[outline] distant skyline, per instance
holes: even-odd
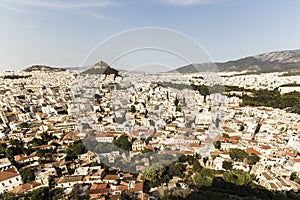
[[[0,0],[0,24],[1,28],[0,47],[0,71],[23,69],[32,65],[37,64],[59,67],[75,67],[80,66],[85,58],[96,45],[113,35],[126,30],[144,27],[159,27],[171,29],[181,32],[191,37],[203,46],[213,61],[222,62],[266,52],[296,49],[300,49],[300,14],[298,10],[300,6],[300,1],[296,0],[284,1],[280,0],[150,0],[69,0]]]

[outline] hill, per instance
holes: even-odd
[[[25,69],[24,71],[27,72],[39,71],[50,72],[59,72],[66,71],[66,69],[60,68],[51,67],[42,65],[34,65],[30,67]]]
[[[82,72],[81,74],[100,74],[98,75],[102,74],[109,75],[114,74],[116,76],[120,76],[119,71],[115,69],[110,67],[108,64],[103,61],[99,61],[101,62],[96,63],[93,67]]]
[[[288,50],[286,51],[280,51],[265,53],[236,60],[222,63],[216,63],[218,70],[222,72],[237,71],[241,71],[264,72],[277,72],[297,70],[300,69],[300,50]],[[213,67],[212,63],[204,63],[200,64],[197,64],[184,66],[169,72],[189,73],[193,73],[201,71],[212,71]]]

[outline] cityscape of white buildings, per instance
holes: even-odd
[[[38,155],[34,150],[26,155],[21,153],[13,156],[14,161],[4,156],[0,161],[0,191],[26,192],[39,187],[49,185],[49,177],[53,177],[56,186],[67,190],[78,184],[88,183],[92,186],[88,189],[91,198],[103,194],[120,195],[124,190],[143,195],[143,183],[140,177],[133,177],[127,170],[114,171],[115,162],[121,158],[122,162],[134,166],[130,170],[139,172],[152,165],[155,160],[145,156],[136,161],[136,156],[147,150],[161,154],[199,155],[208,157],[208,162],[198,159],[203,166],[216,170],[224,170],[221,164],[225,161],[233,162],[233,168],[247,171],[256,176],[255,183],[271,190],[298,190],[300,185],[290,179],[291,173],[300,171],[300,115],[275,108],[263,107],[239,106],[242,100],[235,96],[231,97],[222,95],[222,105],[213,104],[217,97],[210,95],[205,99],[202,95],[188,87],[181,89],[171,86],[165,87],[163,83],[188,86],[191,82],[202,84],[216,82],[226,85],[255,89],[267,89],[272,90],[286,84],[299,83],[299,76],[282,76],[283,73],[271,73],[255,75],[239,75],[231,72],[212,75],[208,73],[184,74],[123,74],[123,78],[112,75],[104,75],[96,79],[81,79],[78,71],[50,72],[39,71],[31,72],[0,72],[0,144],[11,146],[11,140],[19,140],[26,148],[41,149],[51,152],[51,162],[41,162],[46,159]],[[87,147],[88,152],[79,156],[76,161],[67,161],[65,150],[77,140],[89,137],[92,131],[92,140],[109,145],[118,137],[126,135],[133,141],[132,149],[129,153],[116,149],[110,152],[101,151],[96,153]],[[255,165],[251,166],[243,162],[232,161],[228,150],[236,148],[244,150],[250,154],[255,154],[261,158]],[[32,168],[35,174],[35,181],[24,184],[15,163],[22,164],[23,168]],[[32,146],[32,142],[43,137],[43,132],[55,136],[46,144]],[[99,166],[93,167],[88,165],[95,162],[103,162],[113,168],[108,171]],[[219,150],[210,145],[213,141],[221,141],[221,146]],[[299,87],[289,87],[281,92],[299,91]],[[26,78],[8,78],[8,76],[26,76]],[[121,184],[112,184],[120,178]],[[217,118],[221,120],[220,125],[216,125]],[[261,127],[257,133],[257,126]],[[99,95],[95,100],[95,94]]]

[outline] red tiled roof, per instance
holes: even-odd
[[[143,183],[142,182],[139,182],[135,183],[135,188],[130,188],[130,191],[133,192],[142,192],[143,190]]]
[[[14,177],[19,176],[19,174],[16,168],[14,167],[8,169],[4,171],[1,171],[0,174],[0,182]]]
[[[183,151],[183,154],[188,155],[194,155],[194,152],[192,151],[190,151],[186,150],[188,151]]]
[[[115,194],[117,195],[112,195],[110,199],[113,200],[117,200],[121,199],[121,194]]]
[[[249,148],[245,151],[249,154],[252,154],[261,155],[261,153],[257,151],[252,148]]]
[[[200,144],[198,143],[191,143],[190,146],[192,148],[199,148],[200,146]]]
[[[24,184],[21,185],[16,187],[13,189],[13,193],[18,194],[20,194],[32,189],[41,185],[42,185],[42,184],[35,181],[32,181],[32,182]]]
[[[299,161],[300,163],[300,158],[294,158],[293,161],[298,163]]]
[[[100,183],[96,184],[98,183],[93,183],[90,189],[91,190],[103,189],[108,187],[108,184],[106,183]]]
[[[105,176],[103,180],[117,180],[119,178],[118,175],[113,175],[109,174]]]
[[[148,144],[144,147],[150,150],[153,150],[154,149],[152,145],[150,144]]]
[[[267,150],[271,149],[271,147],[266,145],[263,145],[259,147],[262,149]]]

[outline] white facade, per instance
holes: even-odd
[[[2,193],[6,191],[10,191],[16,187],[22,184],[21,177],[18,172],[16,168],[14,167],[8,169],[4,171],[1,171],[0,174],[0,193]]]

